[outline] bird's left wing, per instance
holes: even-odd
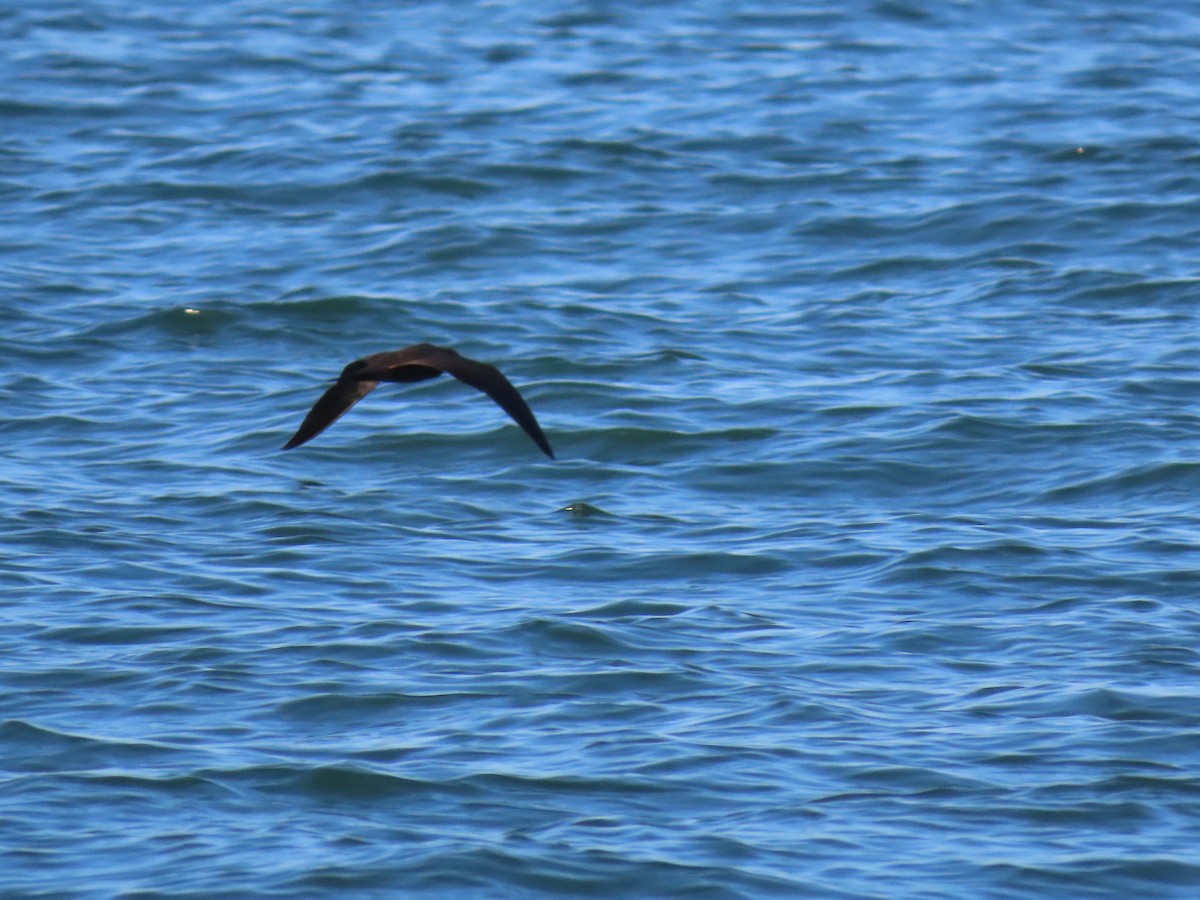
[[[287,450],[302,445],[322,432],[377,386],[378,382],[339,379],[314,405],[305,418],[297,432],[281,449]]]

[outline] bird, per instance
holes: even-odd
[[[333,385],[314,404],[297,431],[282,449],[289,450],[306,443],[321,433],[382,382],[412,383],[435,378],[444,372],[486,394],[502,408],[549,458],[554,459],[554,454],[534,415],[520,393],[496,367],[464,357],[451,348],[420,343],[400,349],[372,354],[349,363]]]

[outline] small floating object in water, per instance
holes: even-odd
[[[281,449],[287,450],[302,445],[321,433],[382,382],[412,383],[435,378],[444,372],[488,395],[515,421],[548,457],[554,458],[553,452],[534,415],[519,392],[497,368],[462,356],[452,349],[421,343],[398,350],[377,353],[355,361],[346,366],[334,385],[316,402],[295,434]]]
[[[565,506],[560,511],[568,514],[569,516],[582,518],[596,516],[611,517],[611,514],[600,508],[582,501],[576,501]]]

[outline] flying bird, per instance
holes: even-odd
[[[534,415],[520,393],[497,368],[462,356],[452,349],[421,343],[401,349],[368,355],[347,365],[337,380],[314,405],[295,434],[281,449],[286,450],[302,445],[321,433],[382,382],[412,383],[435,378],[444,372],[488,395],[515,421],[547,456],[553,459],[554,454]]]

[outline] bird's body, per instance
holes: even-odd
[[[497,368],[462,356],[452,349],[421,343],[398,350],[377,353],[355,361],[346,366],[334,385],[316,402],[293,437],[283,446],[284,451],[302,445],[326,429],[381,382],[411,383],[434,378],[445,372],[488,395],[518,424],[547,456],[554,459],[554,454],[534,415],[518,391]]]

